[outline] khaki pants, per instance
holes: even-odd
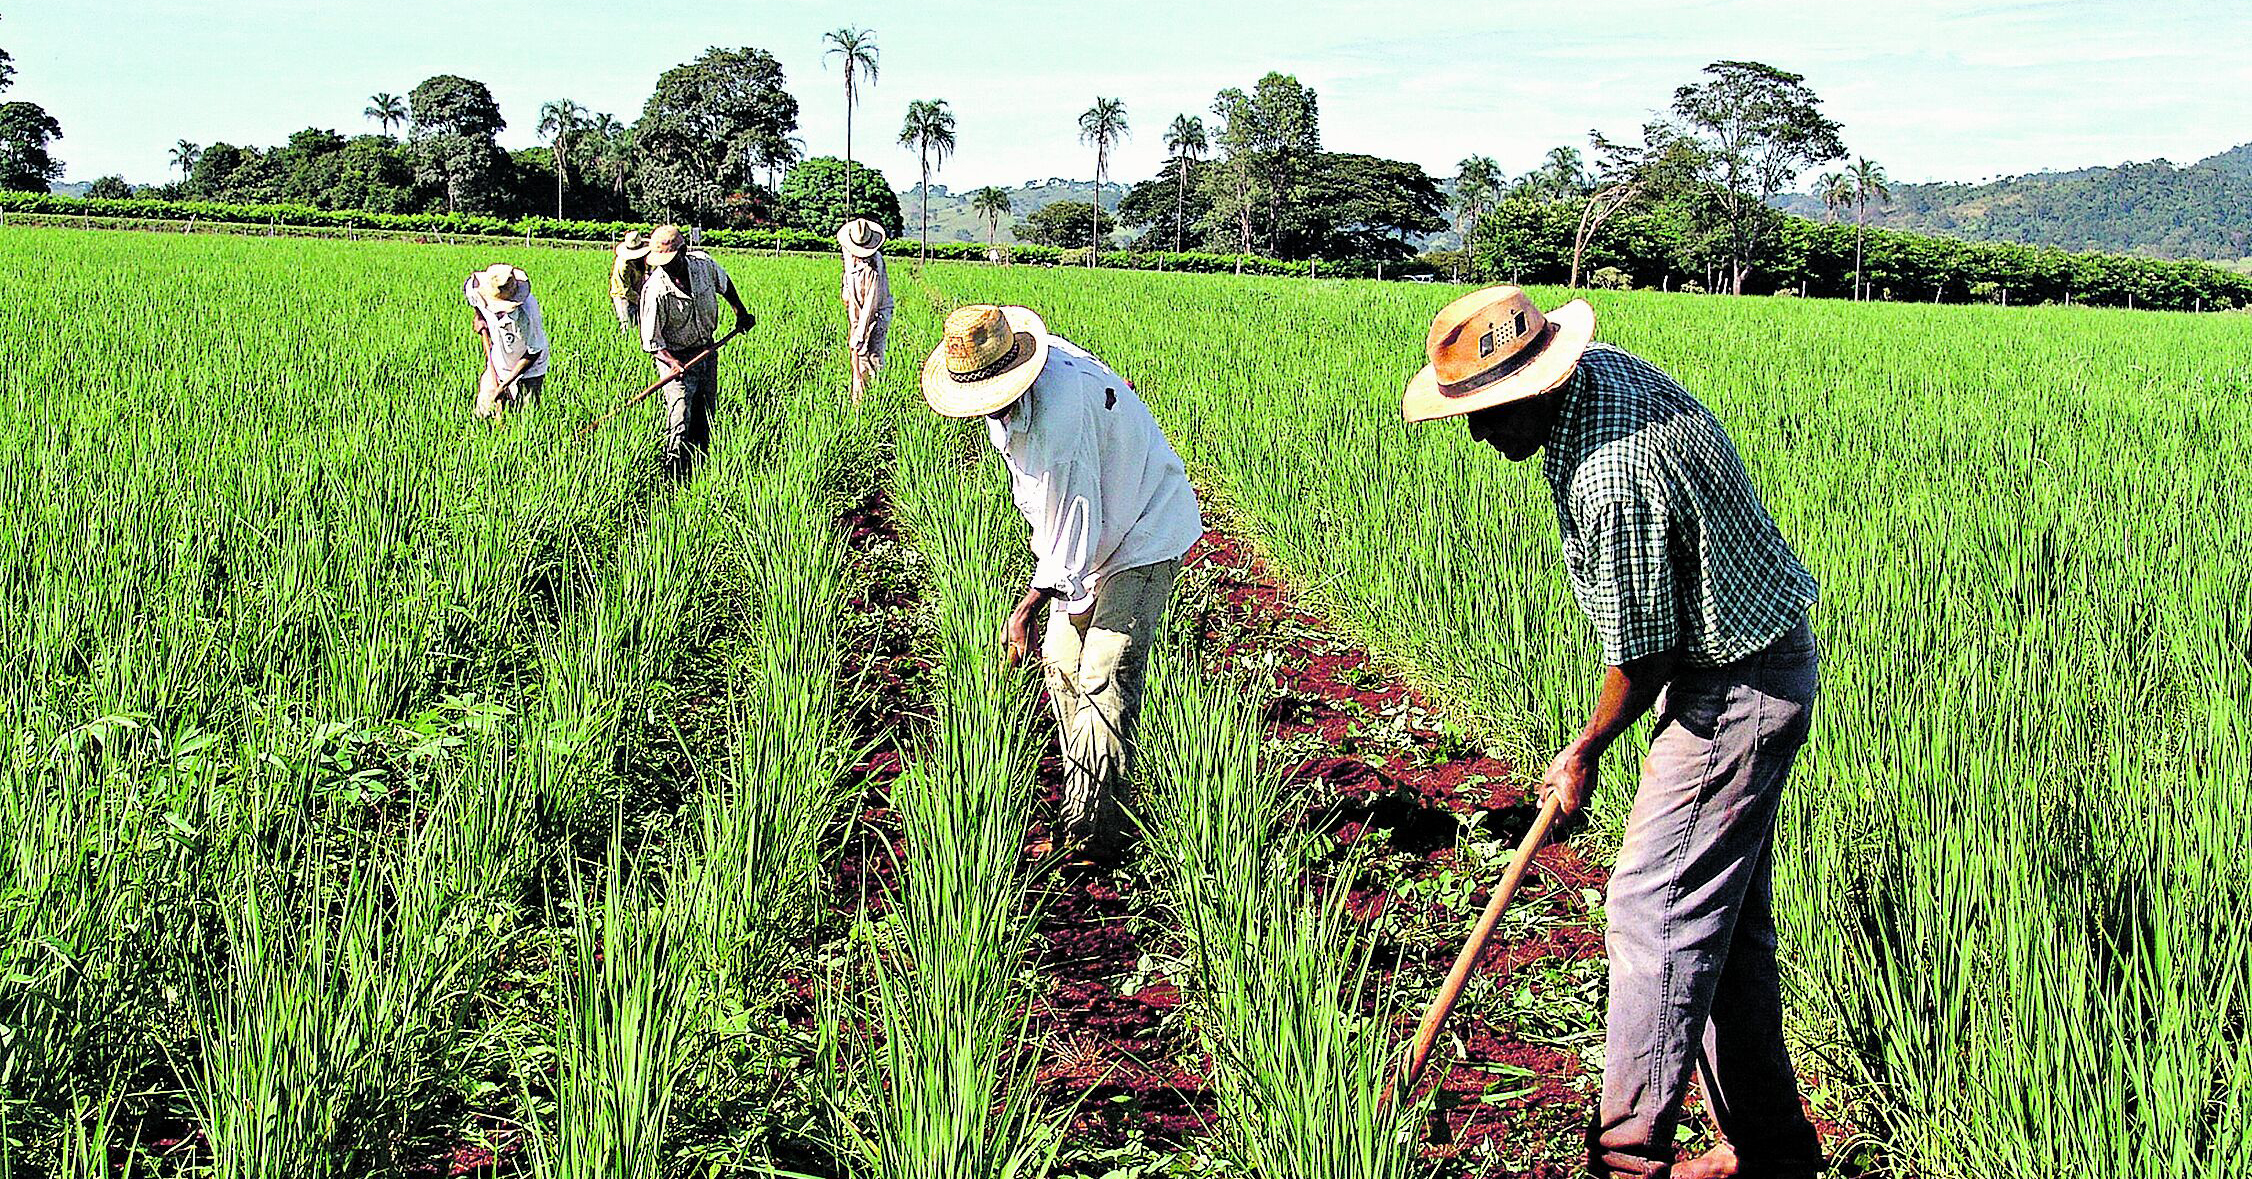
[[[1131,767],[1132,749],[1150,650],[1170,603],[1181,561],[1174,559],[1109,574],[1100,579],[1092,608],[1074,616],[1051,604],[1044,642],[1044,675],[1065,761],[1062,835],[1100,849],[1113,848],[1128,835],[1122,796]]]
[[[1774,826],[1789,773],[1806,738],[1819,689],[1819,655],[1812,631],[1803,623],[1759,653],[1717,669],[1684,668],[1664,692],[1638,792],[1609,886],[1606,911],[1610,990],[1603,1090],[1590,1138],[1589,1173],[1654,1177],[1667,1174],[1692,1066],[1703,1073],[1710,1106],[1747,1175],[1808,1178],[1822,1167],[1818,1137],[1802,1110],[1797,1079],[1784,1043],[1772,882]]]

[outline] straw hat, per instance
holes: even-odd
[[[843,223],[838,232],[838,240],[841,247],[846,253],[858,258],[866,258],[879,253],[886,239],[885,233],[881,226],[865,218],[857,218]]]
[[[628,230],[616,246],[616,257],[621,260],[636,260],[646,258],[650,252],[650,247],[647,241],[638,230]]]
[[[520,305],[528,288],[528,278],[522,270],[501,262],[477,273],[475,281],[480,298],[495,312],[516,310]]]
[[[1570,378],[1593,335],[1596,317],[1585,300],[1574,300],[1544,315],[1518,287],[1504,285],[1487,288],[1459,298],[1440,311],[1427,334],[1426,350],[1431,362],[1410,381],[1403,395],[1403,415],[1409,423],[1456,416],[1544,394]]]
[[[670,264],[686,247],[684,236],[677,225],[666,224],[657,227],[647,239],[648,261],[652,267],[662,267]]]
[[[921,383],[930,408],[947,417],[968,418],[989,414],[1017,401],[1033,384],[1049,358],[1049,341],[1043,320],[1031,310],[1016,306],[968,305],[953,311],[945,321],[943,342],[925,361]]]

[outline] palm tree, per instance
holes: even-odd
[[[201,155],[201,146],[183,139],[178,141],[169,154],[170,165],[181,172],[183,181],[187,179]]]
[[[778,196],[782,173],[803,158],[805,145],[802,138],[794,136],[776,136],[764,141],[757,150],[756,166],[767,169],[770,190]]]
[[[1818,175],[1813,188],[1813,194],[1825,207],[1827,219],[1834,224],[1837,211],[1853,204],[1853,190],[1846,174],[1841,171],[1832,171]]]
[[[608,114],[597,116],[590,128],[596,136],[593,162],[598,176],[608,183],[615,195],[623,196],[631,169],[634,145],[634,128]]]
[[[1880,164],[1865,157],[1857,157],[1856,162],[1847,169],[1846,175],[1854,195],[1857,208],[1855,282],[1856,300],[1864,297],[1862,285],[1863,244],[1866,208],[1871,197],[1877,198],[1881,204],[1890,202],[1889,178]]]
[[[586,122],[587,110],[573,100],[565,98],[544,103],[539,112],[538,133],[550,137],[552,161],[556,175],[557,219],[562,220],[564,216],[563,204],[571,141]]]
[[[1007,192],[995,186],[989,185],[979,189],[972,195],[971,210],[974,215],[986,220],[989,226],[988,241],[989,256],[995,247],[1000,218],[1013,214],[1012,203]]]
[[[386,136],[390,136],[392,126],[405,124],[409,117],[408,106],[402,98],[388,92],[380,92],[370,97],[370,104],[363,112],[365,118],[377,120]]]
[[[940,165],[956,148],[956,120],[944,99],[934,100],[917,100],[910,103],[898,140],[898,145],[917,150],[921,165],[921,249],[918,261],[928,259],[928,213],[930,176],[933,169],[932,154],[936,153]]]
[[[1585,184],[1585,173],[1581,156],[1577,149],[1567,145],[1553,148],[1546,155],[1543,169],[1554,200],[1562,200],[1579,192]]]
[[[1201,159],[1210,148],[1202,118],[1185,114],[1176,115],[1164,136],[1164,146],[1174,157],[1178,175],[1175,235],[1175,253],[1182,252],[1183,223],[1185,219],[1185,189],[1191,162]]]
[[[878,78],[878,52],[874,31],[848,26],[822,35],[829,47],[824,54],[824,67],[830,57],[839,57],[843,63],[847,116],[845,161],[846,215],[848,219],[855,215],[852,161],[852,110],[859,98],[858,75],[864,72],[870,84]]]
[[[1500,167],[1490,156],[1474,155],[1460,161],[1455,186],[1454,200],[1462,215],[1460,228],[1465,256],[1471,250],[1479,223],[1499,192],[1502,175]]]
[[[1109,154],[1113,145],[1130,134],[1125,103],[1122,99],[1098,97],[1093,105],[1079,117],[1080,140],[1097,148],[1097,169],[1093,204],[1095,212],[1089,266],[1096,265],[1102,233],[1102,207],[1103,187],[1107,178]]]

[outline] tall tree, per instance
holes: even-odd
[[[863,73],[871,85],[877,80],[879,53],[874,31],[853,26],[847,26],[825,34],[823,38],[828,47],[824,54],[824,66],[830,58],[839,58],[843,63],[846,113],[845,180],[845,207],[847,219],[855,215],[857,204],[852,187],[855,173],[852,168],[852,114],[859,97],[858,78]]]
[[[421,82],[409,94],[411,148],[419,182],[443,184],[448,211],[491,211],[503,188],[503,173],[508,161],[494,140],[506,126],[496,102],[484,83],[453,75],[438,75]]]
[[[1237,273],[1242,269],[1241,257],[1251,253],[1251,212],[1254,205],[1251,164],[1258,143],[1250,99],[1240,88],[1222,89],[1216,96],[1210,111],[1222,122],[1217,143],[1227,162],[1224,180],[1220,181],[1212,203],[1212,217],[1224,216],[1236,222],[1239,232]]]
[[[4,49],[0,49],[0,92],[7,90],[12,84],[13,77],[16,71],[13,62],[12,56]]]
[[[1586,175],[1581,155],[1576,148],[1566,145],[1552,148],[1545,157],[1541,171],[1551,200],[1564,200],[1582,193],[1586,186]]]
[[[731,50],[715,48],[662,74],[634,129],[633,150],[640,201],[670,220],[709,222],[728,212],[727,195],[755,187],[753,169],[796,129],[799,106],[786,87],[782,66],[771,52],[747,46]]]
[[[368,106],[363,113],[365,118],[377,121],[385,136],[392,136],[392,127],[407,124],[409,111],[405,100],[388,92],[380,92],[370,97]]]
[[[1813,186],[1813,195],[1822,202],[1826,212],[1826,219],[1834,224],[1839,210],[1850,206],[1854,199],[1854,190],[1845,171],[1829,171],[1818,176]]]
[[[616,196],[623,196],[633,163],[633,129],[610,112],[597,114],[586,128],[591,141],[590,162],[598,179]]]
[[[1174,159],[1177,173],[1177,185],[1174,233],[1174,249],[1177,254],[1182,251],[1188,177],[1191,163],[1201,160],[1210,147],[1202,119],[1183,113],[1177,115],[1164,134],[1164,145]]]
[[[783,222],[790,227],[831,236],[845,221],[862,216],[882,226],[890,237],[902,237],[904,221],[898,197],[882,173],[856,160],[848,168],[857,176],[848,187],[844,174],[849,165],[835,156],[820,156],[803,160],[789,171],[778,194]],[[855,211],[848,213],[844,203],[847,187],[861,194]]]
[[[170,166],[180,172],[184,181],[193,169],[201,151],[201,146],[181,138],[170,151],[168,155]]]
[[[911,101],[898,140],[898,145],[916,150],[920,158],[921,238],[919,261],[928,258],[929,192],[934,152],[940,166],[956,147],[956,121],[945,99]]]
[[[1313,157],[1321,151],[1317,92],[1301,84],[1294,76],[1271,71],[1254,86],[1249,101],[1256,165],[1261,172],[1268,206],[1269,253],[1288,258],[1297,252],[1289,242],[1285,214],[1301,214],[1303,202],[1298,188]]]
[[[1732,292],[1740,294],[1764,235],[1776,222],[1768,202],[1808,168],[1843,156],[1838,123],[1822,114],[1819,99],[1801,76],[1755,61],[1719,61],[1705,67],[1706,81],[1682,86],[1675,93],[1671,111],[1685,131],[1700,138],[1716,182],[1722,235],[1727,247]]]
[[[1094,203],[1097,209],[1101,209],[1104,186],[1107,180],[1110,151],[1115,144],[1130,134],[1125,103],[1122,99],[1098,97],[1093,105],[1079,116],[1080,141],[1096,147],[1097,157]],[[1098,214],[1090,240],[1089,267],[1097,264],[1102,234],[1101,218]]]
[[[1866,297],[1862,278],[1866,211],[1870,198],[1875,198],[1881,203],[1889,203],[1891,196],[1889,178],[1881,165],[1865,157],[1857,157],[1856,162],[1846,170],[1856,206],[1855,263],[1854,283],[1856,300]]]
[[[1459,228],[1465,259],[1470,255],[1480,221],[1499,196],[1502,175],[1498,163],[1489,156],[1473,155],[1459,162],[1454,191],[1454,206],[1461,216]]]
[[[46,192],[51,181],[61,178],[64,166],[47,151],[50,142],[63,137],[60,124],[39,105],[27,102],[0,103],[0,190]]]
[[[1011,201],[1007,192],[996,186],[988,185],[977,190],[972,196],[971,212],[988,223],[988,249],[989,255],[995,246],[1001,218],[1012,216],[1013,210]]]
[[[803,139],[795,136],[785,136],[769,141],[763,145],[755,162],[758,167],[765,168],[768,173],[768,188],[778,194],[780,190],[781,176],[786,170],[804,157],[805,145]]]
[[[587,121],[588,111],[574,100],[563,98],[544,103],[539,112],[538,133],[549,138],[556,183],[556,216],[558,220],[564,219],[564,194],[572,144]]]

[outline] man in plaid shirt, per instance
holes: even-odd
[[[1408,421],[1464,415],[1472,435],[1519,462],[1544,449],[1569,583],[1599,642],[1606,670],[1592,718],[1543,775],[1542,797],[1571,815],[1594,793],[1601,754],[1654,704],[1653,738],[1606,901],[1610,991],[1603,1091],[1587,1144],[1589,1173],[1702,1179],[1738,1173],[1798,1178],[1821,1169],[1820,1143],[1801,1106],[1795,1073],[1783,1042],[1772,891],[1773,834],[1783,787],[1807,732],[1818,685],[1818,651],[1806,618],[1818,587],[1781,536],[1716,418],[1661,370],[1616,347],[1592,344],[1593,310],[1578,300],[1544,316],[1519,290],[1503,286],[1464,297],[1441,313],[1426,342],[1431,361],[1404,395]],[[1676,1163],[1672,1145],[1694,1066],[1727,1141],[1701,1157]]]

